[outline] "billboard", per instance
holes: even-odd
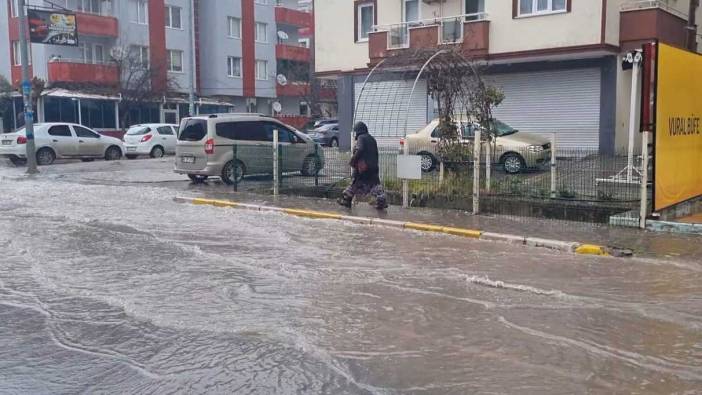
[[[44,10],[29,9],[27,13],[29,29],[30,42],[35,43],[70,46],[78,46],[78,38],[76,19],[76,15],[64,12],[60,12]]]
[[[656,108],[656,115],[654,167],[654,210],[660,210],[702,195],[702,56],[663,44],[658,45]]]

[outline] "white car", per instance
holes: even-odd
[[[126,157],[129,159],[134,159],[138,156],[143,155],[148,155],[154,158],[158,158],[162,157],[166,154],[175,154],[177,139],[177,134],[178,126],[167,124],[141,124],[130,127],[124,136],[124,142]]]
[[[34,125],[34,130],[37,165],[51,165],[55,159],[80,159],[87,161],[102,158],[106,160],[119,160],[123,155],[123,145],[120,139],[102,135],[84,126],[70,123],[42,123]],[[26,130],[23,128],[14,133],[0,134],[0,158],[9,158],[14,164],[19,165],[26,161]]]

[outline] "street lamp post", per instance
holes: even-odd
[[[25,0],[18,0],[18,12],[20,19],[20,26],[19,30],[20,36],[21,69],[22,81],[22,93],[24,105],[24,110],[26,137],[27,174],[37,174],[38,172],[36,159],[34,133],[34,113],[32,99],[32,85],[30,80],[29,61],[29,51],[27,37],[27,18],[25,6]]]

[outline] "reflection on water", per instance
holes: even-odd
[[[693,393],[702,387],[702,285],[700,270],[658,262],[580,257],[502,244],[287,217],[282,215],[177,205],[163,189],[77,185],[54,181],[3,182],[0,186],[0,392],[41,393],[109,392],[276,393],[612,393]]]

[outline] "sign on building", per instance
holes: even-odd
[[[32,9],[29,9],[27,13],[28,18],[30,41],[34,43],[69,46],[78,46],[76,15],[71,13]]]
[[[702,195],[702,56],[659,43],[658,50],[656,99],[654,174],[655,172],[654,210],[660,210]]]

